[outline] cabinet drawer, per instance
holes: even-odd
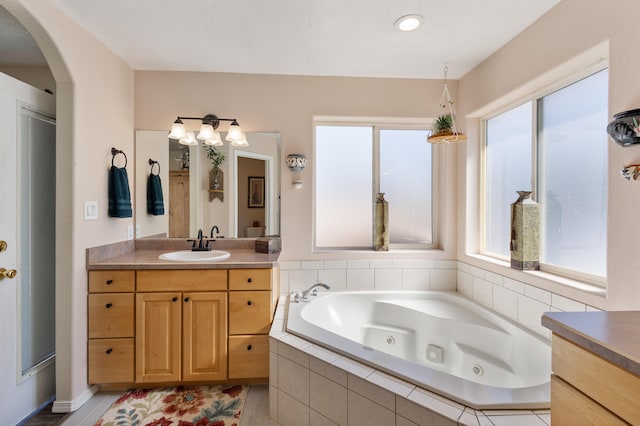
[[[91,294],[88,296],[89,300],[88,313],[88,332],[89,338],[134,337],[134,297],[133,293],[111,293],[109,294]]]
[[[565,425],[578,425],[589,426],[626,425],[627,423],[561,379],[552,374],[551,381],[551,418],[552,424]]]
[[[227,290],[227,269],[211,270],[202,270],[143,270],[137,271],[136,278],[136,283],[137,291],[143,292],[170,291],[206,291]]]
[[[132,270],[94,270],[88,272],[89,282],[89,293],[120,292],[133,292],[135,285],[135,272]]]
[[[229,290],[271,290],[272,286],[271,277],[272,273],[272,269],[231,269],[229,272]]]
[[[251,334],[268,333],[272,320],[270,292],[266,291],[237,291],[233,292],[229,292],[229,334]]]
[[[552,372],[574,387],[631,424],[640,424],[640,378],[630,373],[554,334],[552,341]]]
[[[268,378],[269,374],[269,340],[268,335],[256,335],[252,336],[229,336],[229,379],[246,378]]]
[[[88,380],[90,384],[103,383],[132,383],[134,380],[134,338],[123,338],[121,339],[91,339],[88,343]]]

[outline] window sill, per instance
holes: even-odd
[[[487,263],[497,266],[501,271],[497,271],[495,267],[492,270],[505,276],[522,281],[524,280],[529,281],[533,278],[573,289],[590,295],[604,297],[606,296],[606,289],[599,286],[543,271],[521,271],[510,267],[509,263],[501,260],[478,254],[466,254],[468,258],[478,261],[471,264],[480,267],[486,266]],[[549,289],[560,294],[563,292],[556,289]],[[504,273],[504,269],[508,269],[508,273]]]

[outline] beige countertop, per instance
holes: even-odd
[[[542,318],[542,325],[550,329],[553,333],[562,337],[624,369],[640,377],[640,311],[612,311],[610,312],[555,312],[545,313]]]
[[[179,250],[188,250],[191,245],[184,240],[176,239],[156,239],[152,240],[141,240],[121,242],[88,249],[86,264],[88,270],[131,269],[226,269],[249,268],[272,268],[278,265],[279,253],[259,253],[255,251],[253,240],[230,240],[224,241],[220,240],[215,242],[215,249],[228,251],[231,255],[227,260],[210,262],[202,261],[183,262],[160,260],[159,256],[164,253]]]

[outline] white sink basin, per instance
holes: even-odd
[[[183,262],[210,262],[226,260],[230,257],[230,253],[222,250],[200,251],[183,250],[181,251],[177,251],[164,253],[159,256],[160,260]]]

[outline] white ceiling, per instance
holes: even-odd
[[[460,78],[558,3],[558,0],[250,0],[51,0],[69,16],[109,47],[132,67],[139,70],[173,70],[281,74],[421,78],[442,78],[444,62],[448,62],[449,78]],[[424,23],[417,31],[406,33],[394,30],[393,23],[399,16],[416,13],[425,17]]]

